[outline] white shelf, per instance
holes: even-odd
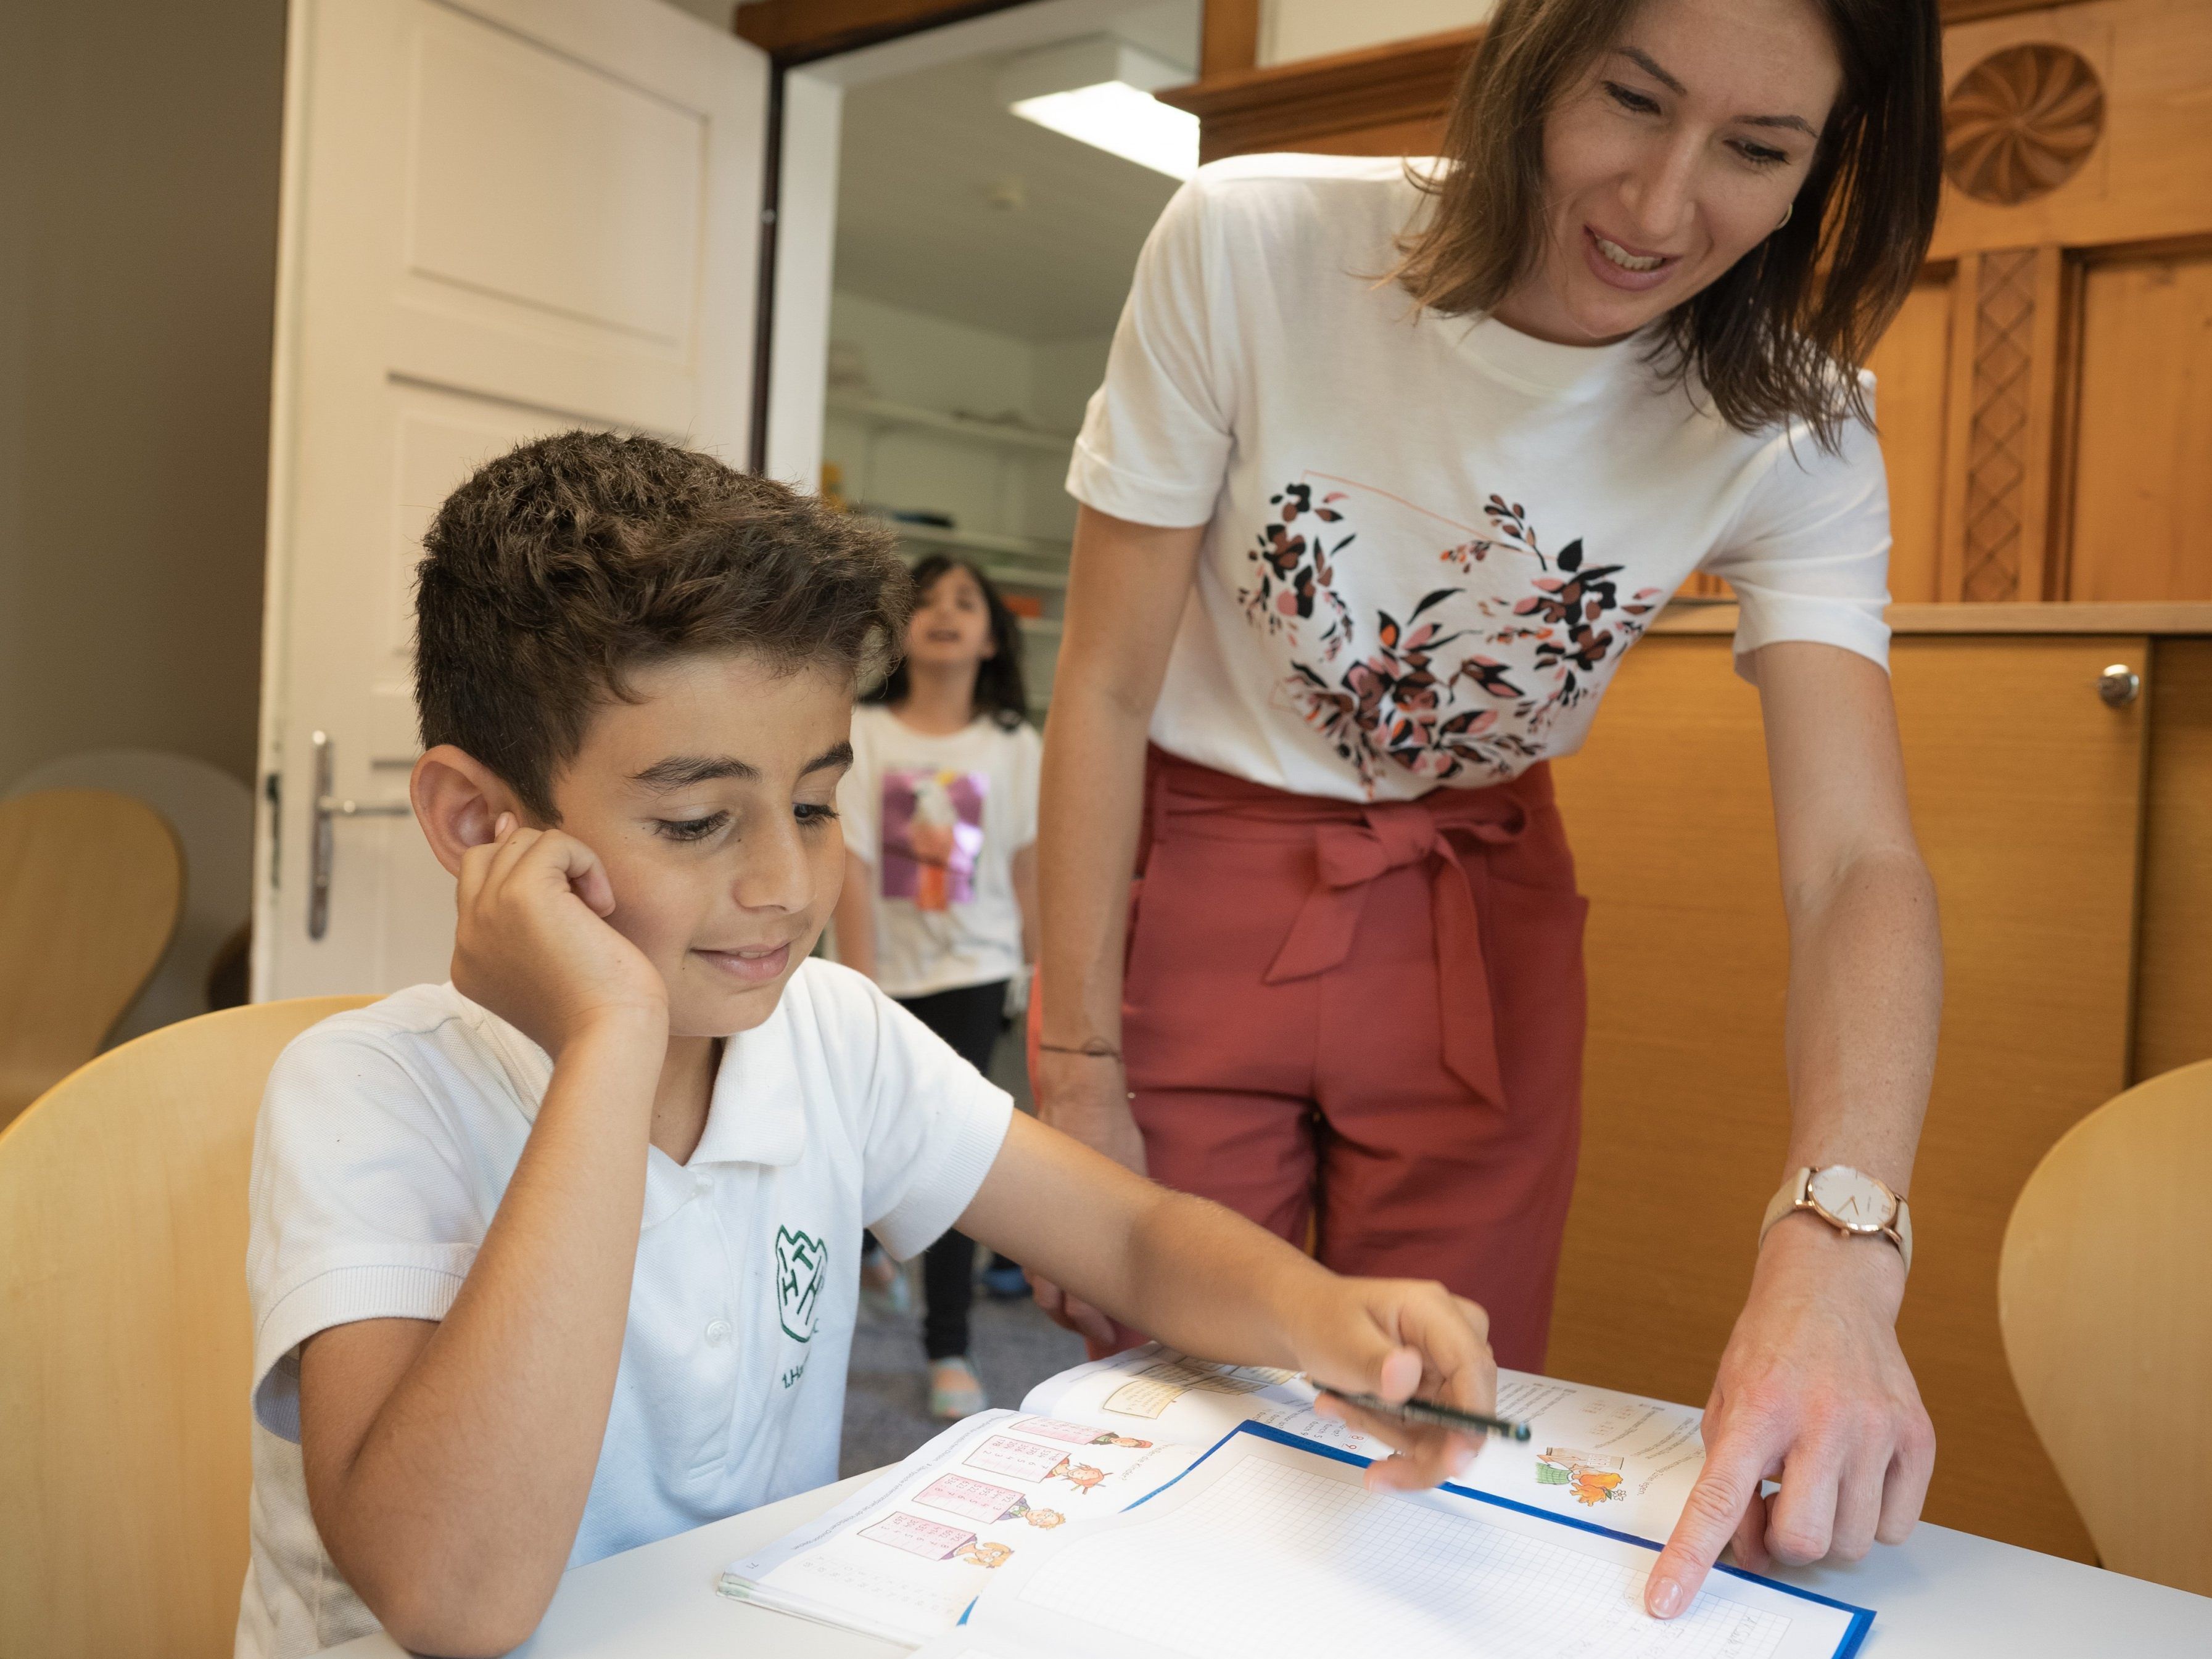
[[[1002,586],[1065,591],[1070,583],[1065,572],[1034,569],[1020,567],[987,563],[982,566],[984,572],[994,582]]]
[[[903,539],[924,545],[944,547],[987,555],[997,554],[1022,558],[1049,560],[1064,566],[1071,551],[1067,543],[908,522],[899,519],[884,518],[880,520],[888,525]]]
[[[933,432],[1007,447],[1064,453],[1072,448],[1075,434],[1051,432],[848,394],[836,394],[826,398],[827,410],[880,428]]]
[[[963,531],[882,519],[902,540],[925,546],[981,556],[976,562],[994,581],[1018,586],[1062,591],[1069,585],[1066,568],[1068,550],[1065,544],[988,532]],[[1011,560],[1044,561],[1042,564],[1007,562]]]

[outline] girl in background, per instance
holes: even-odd
[[[1018,621],[988,579],[971,564],[936,555],[915,567],[918,600],[899,665],[855,712],[851,738],[856,757],[839,791],[848,856],[845,885],[835,914],[838,958],[870,976],[975,1066],[986,1073],[1004,1018],[1010,981],[1025,977],[1033,955],[1040,736],[1028,722]],[[953,1230],[925,1253],[925,1332],[933,1417],[955,1420],[988,1404],[968,1351],[974,1270],[974,1243]],[[1000,1260],[988,1277],[1018,1285],[1019,1268]]]

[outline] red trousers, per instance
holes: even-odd
[[[1582,900],[1545,764],[1491,788],[1438,788],[1417,802],[1362,805],[1285,793],[1153,750],[1125,979],[1124,1048],[1134,1110],[1155,1179],[1214,1199],[1295,1243],[1314,1236],[1320,1261],[1343,1273],[1434,1279],[1486,1307],[1500,1364],[1540,1370],[1578,1141],[1584,1008]]]

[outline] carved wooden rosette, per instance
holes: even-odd
[[[1978,200],[2000,205],[2015,205],[2057,188],[2078,170],[2100,137],[2105,117],[2104,91],[2091,65],[2080,54],[2057,44],[2035,43],[2008,47],[1984,58],[1961,76],[1945,103],[1946,174],[1956,188]]]

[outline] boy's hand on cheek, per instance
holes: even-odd
[[[1486,1414],[1495,1411],[1496,1366],[1487,1343],[1487,1317],[1482,1308],[1430,1281],[1339,1279],[1333,1296],[1316,1299],[1297,1340],[1302,1367],[1316,1383],[1352,1393],[1371,1393],[1395,1403],[1413,1397]],[[1462,1474],[1480,1449],[1480,1437],[1443,1429],[1399,1423],[1323,1395],[1316,1409],[1394,1447],[1396,1455],[1370,1467],[1366,1482],[1370,1490],[1413,1490]]]
[[[616,902],[605,870],[592,850],[562,831],[522,828],[510,813],[500,815],[492,841],[468,850],[456,888],[458,913],[453,978],[458,990],[512,1023],[556,1058],[576,1038],[595,1030],[622,1030],[665,1044],[668,1019],[666,987],[641,951],[606,921]]]

